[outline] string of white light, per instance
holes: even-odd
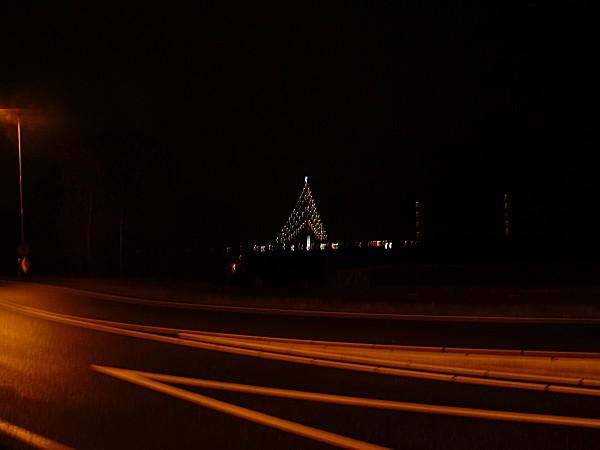
[[[282,229],[276,238],[276,243],[284,245],[294,240],[303,232],[312,232],[319,241],[327,241],[327,236],[321,218],[317,211],[315,202],[308,184],[308,177],[305,177],[305,184],[298,200],[295,206]]]

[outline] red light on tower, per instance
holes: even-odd
[[[421,237],[421,213],[420,209],[421,207],[420,203],[417,199],[415,202],[415,236],[418,241]]]
[[[510,233],[510,228],[509,207],[509,194],[504,192],[503,199],[504,223],[504,237],[508,237]]]

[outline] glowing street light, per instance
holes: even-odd
[[[23,189],[22,164],[21,126],[20,113],[24,110],[15,108],[0,108],[0,118],[11,121],[16,119],[17,129],[18,151],[19,181],[20,216],[20,244],[21,252],[25,252],[25,241],[24,218]]]

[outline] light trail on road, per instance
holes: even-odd
[[[49,294],[37,287],[25,286],[2,291],[0,304],[0,326],[6,331],[0,349],[6,357],[0,359],[0,417],[22,428],[84,450],[111,449],[233,446],[241,437],[248,448],[283,447],[321,448],[318,442],[250,421],[242,421],[160,390],[180,389],[218,402],[361,442],[383,447],[419,446],[437,450],[439,442],[462,449],[519,447],[524,432],[533,448],[588,448],[598,435],[598,396],[581,395],[586,387],[574,380],[557,377],[555,385],[536,381],[534,373],[527,382],[474,376],[478,384],[467,383],[459,367],[440,364],[447,358],[462,358],[473,353],[484,359],[504,358],[517,366],[531,360],[581,360],[597,361],[596,355],[560,349],[556,351],[532,349],[540,356],[529,356],[527,344],[514,348],[450,345],[420,345],[420,334],[411,339],[416,345],[403,345],[404,335],[411,341],[409,321],[395,329],[383,320],[377,326],[346,319],[328,319],[327,325],[341,332],[333,340],[310,336],[317,318],[263,317],[248,314],[178,311],[163,307],[119,303],[70,293]],[[139,388],[89,369],[97,365],[164,385],[159,390]],[[454,328],[442,323],[422,326],[438,328],[439,340],[455,343]],[[436,438],[431,445],[422,446],[424,430]],[[388,334],[399,338],[382,340],[378,332],[389,325]],[[425,357],[438,362],[422,366]],[[356,325],[365,327],[359,336]],[[423,360],[406,361],[408,356]]]

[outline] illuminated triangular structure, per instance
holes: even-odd
[[[301,194],[291,214],[276,239],[276,244],[284,245],[302,239],[304,235],[308,236],[313,235],[317,240],[322,242],[327,240],[327,235],[320,217],[317,211],[315,202],[312,196],[308,182],[308,177],[305,177],[305,183]]]

